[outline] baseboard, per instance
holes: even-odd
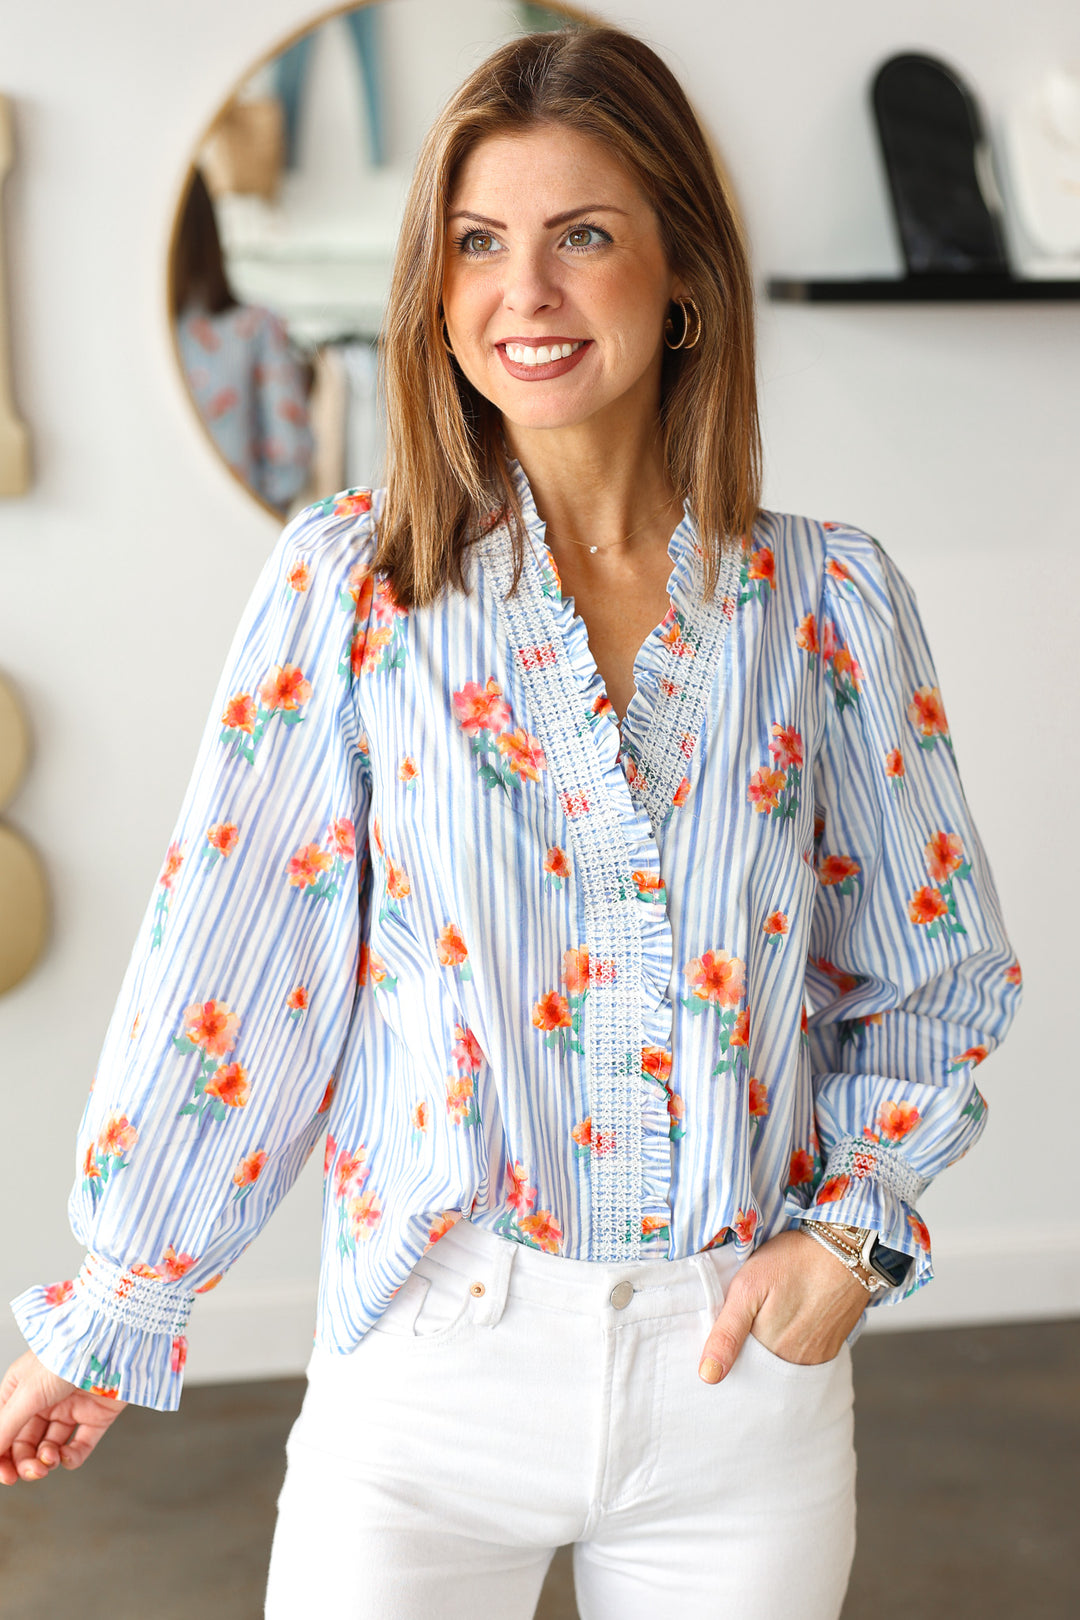
[[[891,1308],[871,1311],[868,1332],[906,1331],[1080,1316],[1080,1232],[1050,1236],[1002,1237],[991,1246],[984,1240],[942,1242],[935,1250],[935,1281],[914,1297]],[[221,1289],[199,1301],[191,1333],[185,1381],[189,1384],[241,1381],[302,1375],[311,1350],[315,1311],[315,1286],[296,1284],[229,1289],[227,1278]],[[0,1323],[0,1371],[26,1348],[10,1316]]]

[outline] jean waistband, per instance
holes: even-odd
[[[622,1264],[593,1262],[549,1254],[500,1236],[463,1219],[454,1224],[418,1262],[419,1272],[432,1265],[484,1284],[485,1291],[495,1292],[488,1305],[494,1310],[501,1309],[501,1298],[517,1296],[558,1311],[595,1315],[606,1312],[619,1321],[691,1311],[718,1311],[730,1282],[742,1262],[731,1245],[675,1260],[653,1259]],[[630,1294],[619,1284],[630,1284]]]

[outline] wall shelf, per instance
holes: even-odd
[[[1026,279],[1000,274],[953,273],[915,275],[897,278],[833,279],[811,279],[788,277],[769,277],[765,283],[769,300],[780,302],[850,303],[953,302],[1067,301],[1080,299],[1080,278],[1062,280]]]

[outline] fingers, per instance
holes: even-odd
[[[60,1446],[72,1427],[56,1410],[76,1387],[47,1369],[30,1350],[11,1365],[0,1384],[0,1483],[10,1485],[21,1479],[31,1481],[45,1477],[59,1460]],[[43,1456],[38,1456],[38,1447],[44,1442]]]
[[[752,1281],[747,1281],[744,1273],[740,1273],[733,1279],[727,1295],[707,1338],[699,1368],[699,1376],[707,1383],[715,1384],[727,1375],[749,1333],[761,1301]]]

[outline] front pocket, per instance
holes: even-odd
[[[751,1332],[744,1343],[743,1350],[753,1346],[752,1353],[756,1353],[762,1362],[773,1367],[785,1375],[797,1379],[812,1380],[816,1377],[827,1378],[838,1366],[847,1348],[846,1344],[842,1345],[836,1356],[822,1363],[808,1364],[800,1364],[787,1361],[768,1348]]]
[[[470,1303],[469,1287],[466,1279],[455,1272],[422,1258],[401,1286],[382,1315],[373,1325],[371,1331],[410,1339],[431,1341],[445,1337],[455,1330],[464,1316]]]

